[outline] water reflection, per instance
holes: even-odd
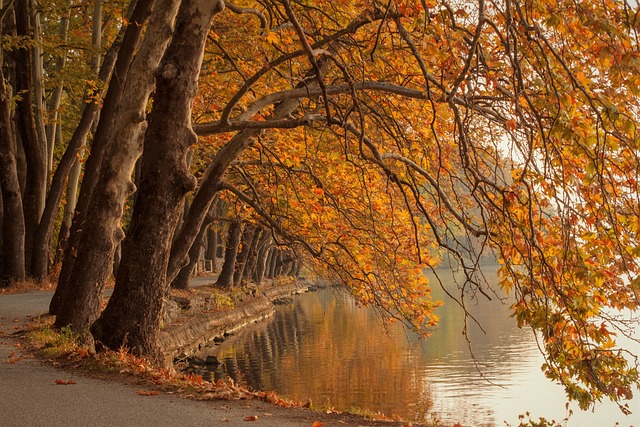
[[[518,425],[517,415],[529,411],[537,418],[542,416],[559,420],[565,416],[565,398],[561,388],[549,382],[539,370],[543,360],[531,333],[518,329],[505,306],[485,301],[467,307],[480,322],[486,333],[470,322],[468,333],[477,363],[471,358],[467,342],[461,333],[464,320],[462,310],[451,302],[440,308],[441,323],[428,341],[421,340],[398,324],[383,326],[372,309],[358,307],[346,293],[334,288],[299,296],[293,304],[279,307],[273,318],[250,328],[214,348],[209,347],[206,354],[215,354],[222,363],[215,373],[216,379],[228,376],[255,389],[275,390],[281,395],[300,401],[311,399],[316,406],[333,407],[339,410],[351,410],[359,408],[419,421],[438,419],[449,423],[460,422],[466,425],[483,426],[504,425],[504,419],[513,425]],[[632,418],[625,418],[614,405],[604,405],[594,413],[582,413],[573,417],[570,425],[581,426],[630,425],[639,426],[640,401],[637,397],[632,404],[632,410],[637,408]]]

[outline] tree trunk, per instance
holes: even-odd
[[[212,261],[212,271],[217,272],[219,268],[217,255],[219,243],[219,230],[216,228],[207,228],[207,244],[205,254],[205,258]]]
[[[130,18],[122,37],[120,45],[116,44],[109,49],[117,57],[113,71],[107,77],[109,84],[100,113],[100,119],[93,140],[91,153],[85,165],[85,172],[74,218],[70,231],[56,290],[49,306],[49,313],[55,315],[60,313],[70,291],[70,283],[87,212],[98,176],[104,153],[109,143],[108,134],[113,128],[113,121],[122,97],[122,93],[135,52],[138,48],[145,24],[153,8],[155,0],[133,0],[130,5]],[[82,146],[94,120],[89,114],[95,114],[99,109],[98,104],[92,103],[85,106],[87,117],[83,114],[81,121],[73,135],[70,143],[56,171],[48,199],[52,199],[54,189],[62,188],[66,173],[61,168],[63,162],[70,168],[76,158],[76,153]],[[43,227],[52,227],[53,216],[45,213],[41,226],[43,234],[47,230]],[[108,59],[106,55],[101,69],[105,70]],[[62,183],[57,187],[56,178]],[[118,75],[117,79],[108,77]]]
[[[248,256],[243,268],[242,273],[242,277],[247,281],[251,280],[255,271],[255,268],[257,260],[258,247],[262,242],[264,234],[266,234],[262,227],[256,227],[253,237],[251,246],[249,250]]]
[[[30,0],[31,19],[34,43],[32,48],[33,64],[32,70],[33,92],[33,107],[36,129],[39,143],[45,156],[45,189],[42,195],[42,203],[43,209],[46,193],[47,178],[53,167],[53,152],[49,153],[44,118],[46,114],[46,110],[44,101],[45,97],[44,86],[44,67],[42,47],[42,36],[41,13],[35,0]]]
[[[59,116],[59,110],[61,103],[64,87],[63,81],[61,79],[58,85],[53,90],[52,95],[47,108],[50,114],[49,122],[46,127],[46,139],[48,143],[48,164],[53,165],[53,155],[55,147],[55,141],[59,126],[58,122]],[[61,20],[59,32],[62,42],[66,43],[68,39],[69,19],[69,9],[67,9]],[[65,66],[66,62],[66,49],[63,54],[55,58],[54,72],[61,73]],[[97,19],[94,13],[94,21]],[[49,171],[53,167],[49,166]],[[63,143],[60,139],[59,143]]]
[[[163,299],[166,287],[166,274],[171,242],[177,222],[180,207],[187,193],[195,189],[196,181],[185,161],[188,150],[197,138],[191,127],[192,104],[198,89],[197,83],[211,20],[224,6],[223,1],[199,0],[184,0],[180,6],[173,39],[162,60],[157,74],[156,93],[148,131],[146,135],[139,193],[123,248],[123,257],[112,296],[105,310],[91,328],[94,338],[109,348],[117,348],[125,344],[136,354],[148,356],[156,362],[162,361],[157,347],[157,333],[160,325]]]
[[[232,287],[237,256],[241,238],[242,230],[241,223],[235,219],[229,224],[228,236],[222,269],[216,283],[216,287],[226,288],[228,289]]]
[[[34,104],[33,67],[33,48],[28,44],[15,50],[16,77],[16,93],[20,94],[16,104],[16,119],[18,129],[27,160],[27,178],[23,198],[23,205],[25,229],[25,266],[27,275],[31,274],[31,261],[36,229],[39,223],[44,206],[44,199],[46,192],[46,148],[41,144],[36,127],[36,123],[32,108]],[[25,0],[14,3],[16,23],[16,32],[18,37],[31,39],[31,32],[28,6],[29,2]]]
[[[76,159],[70,172],[69,171],[66,194],[66,203],[64,207],[63,217],[58,237],[57,249],[56,256],[54,260],[54,266],[62,262],[64,252],[66,249],[70,230],[77,201],[77,193],[82,166],[80,160]]]
[[[21,192],[18,181],[16,161],[14,153],[14,140],[10,114],[11,102],[2,73],[0,71],[0,187],[2,194],[2,239],[3,243],[2,252],[2,280],[0,280],[0,286],[6,286],[25,279],[25,249],[24,244],[25,230]]]
[[[256,226],[249,226],[244,229],[242,236],[242,242],[241,249],[237,257],[235,270],[234,275],[234,286],[240,286],[242,279],[244,276],[244,271],[251,252],[251,248],[253,244],[253,240],[256,234]]]
[[[277,277],[277,268],[280,262],[281,258],[281,250],[277,248],[274,248],[273,251],[268,271],[268,278],[272,279],[276,277]]]
[[[124,86],[124,92],[128,95],[121,98],[110,141],[106,143],[107,149],[100,170],[100,176],[91,196],[91,203],[87,209],[82,231],[82,237],[77,247],[77,255],[69,282],[69,291],[66,300],[56,319],[55,325],[59,327],[70,325],[72,330],[84,336],[99,314],[101,297],[106,281],[112,272],[114,251],[124,236],[120,223],[126,198],[136,189],[131,179],[135,164],[141,152],[146,127],[145,112],[149,98],[154,86],[153,75],[158,66],[172,35],[172,26],[178,7],[177,0],[158,0],[149,21],[144,40],[131,64]],[[148,273],[157,274],[158,270],[150,269]],[[124,258],[119,273],[124,269]],[[135,304],[145,303],[141,300]]]
[[[211,206],[209,212],[193,245],[189,252],[189,263],[184,267],[183,267],[178,275],[171,284],[171,287],[178,289],[188,289],[191,275],[195,267],[199,260],[205,236],[211,224],[215,218],[215,212],[218,204],[214,202]]]
[[[72,182],[70,174],[73,165],[77,163],[77,155],[80,149],[85,145],[87,136],[96,119],[99,105],[95,103],[83,103],[81,118],[63,155],[54,173],[42,216],[35,235],[31,270],[35,280],[42,282],[46,280],[48,276],[49,249],[55,217],[63,193],[65,180]],[[119,35],[106,54],[102,67],[100,67],[100,54],[96,53],[91,63],[92,68],[98,75],[98,79],[107,82],[113,71],[121,39],[124,32],[124,26]],[[50,158],[48,162],[53,162],[54,136],[56,131],[60,129],[60,125],[55,124],[62,95],[63,87],[62,83],[55,90],[51,101],[52,121],[47,128],[47,139],[49,143]],[[94,9],[92,44],[97,53],[100,49],[100,37],[102,30],[102,9],[100,0],[96,0],[96,5]],[[63,19],[60,30],[65,40],[69,24],[68,19]],[[61,227],[60,235],[65,237],[64,242],[67,241],[69,228]],[[56,67],[60,70],[64,67],[66,57],[62,55]],[[76,202],[75,198],[71,204],[75,207]]]
[[[253,279],[256,284],[259,285],[261,284],[264,277],[271,245],[271,236],[269,232],[265,230],[264,236],[264,240],[261,244],[259,248],[257,257],[255,273],[254,274]]]

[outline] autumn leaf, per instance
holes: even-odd
[[[137,391],[138,396],[139,395],[146,396],[156,396],[160,394],[156,391],[152,391],[148,392],[145,390],[141,389]]]
[[[256,421],[258,420],[258,416],[256,415],[251,415],[253,416],[248,416],[244,418],[244,421]]]
[[[60,385],[73,385],[77,383],[73,380],[72,379],[68,380],[56,379],[55,382],[55,384]]]
[[[315,421],[312,426],[313,427],[321,427],[325,425],[325,423],[324,422],[316,421]]]

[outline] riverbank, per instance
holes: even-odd
[[[7,391],[0,401],[0,410],[3,414],[2,425],[10,426],[86,425],[99,426],[133,425],[140,426],[200,425],[224,423],[225,426],[243,426],[250,425],[271,427],[318,426],[370,426],[409,425],[399,422],[369,420],[357,415],[320,412],[305,408],[287,408],[265,402],[257,398],[239,398],[215,399],[195,393],[188,388],[163,384],[149,376],[134,374],[131,369],[123,367],[118,371],[97,371],[72,358],[59,359],[43,357],[30,348],[25,335],[34,322],[47,322],[46,310],[52,295],[51,290],[0,296],[0,389]],[[178,321],[165,327],[164,332],[168,333],[174,328],[194,329],[185,325],[200,317],[193,313],[192,317],[186,316],[182,324]],[[274,295],[267,291],[265,297]]]
[[[176,359],[183,359],[192,354],[214,339],[220,339],[247,325],[261,321],[273,315],[275,308],[274,301],[308,291],[310,287],[326,286],[326,284],[317,284],[302,280],[286,280],[288,281],[271,282],[259,287],[249,288],[239,295],[222,294],[213,286],[205,285],[186,293],[177,293],[168,301],[164,325],[158,337],[159,345],[167,367]]]

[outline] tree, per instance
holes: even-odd
[[[291,271],[291,261],[306,252],[305,262],[347,285],[362,303],[376,305],[384,315],[402,319],[424,334],[436,322],[429,284],[420,271],[436,267],[444,255],[454,257],[466,275],[458,299],[462,307],[468,292],[489,297],[495,292],[483,279],[477,263],[483,252],[493,249],[501,262],[500,286],[513,296],[515,318],[538,333],[547,359],[544,369],[549,377],[564,384],[569,396],[585,406],[606,396],[620,402],[638,383],[638,367],[615,342],[616,334],[629,335],[632,325],[618,319],[613,312],[638,309],[640,285],[638,255],[638,99],[639,91],[638,6],[622,1],[491,2],[405,1],[352,3],[331,1],[202,2],[195,0],[138,0],[122,40],[115,72],[103,102],[59,284],[56,324],[86,333],[90,326],[94,337],[108,347],[130,346],[135,352],[156,357],[155,339],[164,292],[185,264],[216,196],[248,212],[250,230],[266,228],[277,249],[270,257],[269,273]],[[123,256],[112,298],[99,319],[99,300],[122,229],[124,205],[133,190],[131,174],[143,140],[140,183],[123,247]],[[30,142],[26,96],[17,110],[22,144]],[[185,196],[196,187],[181,229],[175,231]],[[258,249],[259,232],[246,233],[247,256]],[[16,50],[17,72],[27,68],[27,55]],[[184,159],[192,147],[199,155],[191,171]],[[3,221],[16,215],[7,209],[3,180]],[[15,80],[18,90],[29,89],[23,74]]]

